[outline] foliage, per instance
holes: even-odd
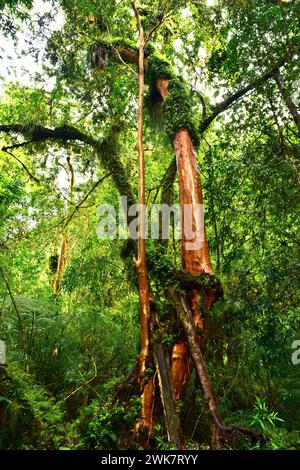
[[[1,365],[0,412],[1,425],[0,440],[0,448],[2,449],[57,449],[68,448],[70,449],[78,447],[78,436],[73,426],[65,423],[65,418],[61,404],[57,403],[54,398],[39,385],[35,384],[32,377],[15,367],[11,367],[7,370]]]
[[[268,425],[273,427],[276,426],[276,422],[281,422],[285,421],[278,417],[278,413],[273,411],[269,411],[264,400],[262,400],[258,397],[256,397],[255,412],[252,419],[251,424],[256,425],[257,425],[264,431],[266,430],[266,426]]]

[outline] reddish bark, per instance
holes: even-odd
[[[182,266],[185,271],[194,274],[211,273],[212,270],[208,247],[208,244],[202,212],[203,202],[202,190],[196,152],[188,129],[179,129],[174,138],[173,143],[176,157],[179,186],[180,205],[182,210],[181,224],[182,228],[182,243],[181,250]],[[177,400],[181,398],[190,374],[188,345],[183,341],[174,346],[172,354],[172,378],[174,393]],[[198,304],[200,297],[200,293],[192,289],[189,299],[190,307],[193,314],[194,322],[198,330],[204,331],[204,321],[203,314],[199,310]],[[160,79],[156,81],[156,86],[164,101],[169,97],[169,80],[165,79]],[[208,312],[213,304],[213,300],[209,300],[204,297],[203,308]],[[193,233],[193,237],[184,230],[188,223]],[[187,206],[191,209],[188,214],[182,209]],[[198,334],[200,342],[201,337]]]
[[[146,377],[146,373],[149,366],[151,332],[153,327],[152,322],[150,306],[150,290],[147,276],[146,257],[145,228],[145,174],[144,159],[143,136],[143,105],[144,83],[144,50],[145,42],[143,29],[140,16],[137,10],[134,2],[131,3],[136,17],[139,34],[139,90],[138,113],[138,174],[139,182],[138,186],[139,220],[138,245],[138,260],[134,260],[138,276],[140,308],[140,327],[141,349],[140,355],[138,361],[138,383],[140,388],[142,409],[140,422],[138,424],[138,430],[147,435],[147,440],[151,433],[153,426],[153,416],[154,379]],[[148,445],[143,440],[142,445]]]
[[[160,94],[164,102],[166,100],[169,95],[169,90],[168,88],[169,84],[169,80],[167,79],[158,79],[156,82],[156,87]]]
[[[153,408],[155,388],[154,379],[152,378],[142,387],[141,402],[141,418],[137,426],[138,433],[141,433],[141,437],[140,444],[146,447],[148,443],[149,439],[153,426]]]
[[[186,233],[182,233],[182,265],[184,270],[194,274],[207,273],[211,273],[212,271],[205,228],[203,221],[201,212],[198,205],[203,205],[203,201],[202,190],[196,152],[193,145],[189,131],[186,129],[181,129],[176,133],[173,144],[176,156],[179,183],[180,205],[182,208],[189,205],[191,208],[191,224],[194,234],[193,238],[189,240]],[[186,222],[184,212],[182,218],[182,227],[184,227]],[[196,248],[191,248],[192,243]]]
[[[219,413],[218,406],[214,392],[212,383],[210,379],[202,351],[200,347],[193,319],[192,313],[184,297],[175,294],[175,298],[177,306],[177,311],[183,327],[185,331],[189,347],[189,350],[193,359],[195,368],[202,387],[203,392],[215,426],[215,438],[217,447],[220,449],[224,443],[229,443],[230,445],[236,436],[247,436],[253,443],[258,442],[262,443],[266,441],[263,435],[251,429],[237,426],[228,426],[224,424]]]
[[[171,357],[172,365],[171,374],[172,382],[172,386],[175,400],[179,400],[182,396],[182,392],[187,384],[192,366],[189,355],[188,345],[183,341],[174,345],[172,352],[172,359]]]

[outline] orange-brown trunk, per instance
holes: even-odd
[[[188,205],[192,208],[189,214],[191,218],[191,226],[195,234],[192,239],[188,239],[185,233],[182,234],[182,265],[184,270],[195,274],[208,273],[212,271],[205,228],[203,220],[203,215],[199,206],[203,204],[202,190],[196,152],[193,145],[189,131],[186,129],[181,129],[176,134],[173,142],[176,156],[178,174],[179,186],[180,204],[181,208]],[[182,224],[184,228],[185,223],[183,210]],[[192,243],[196,248],[191,248]]]
[[[176,157],[179,186],[180,205],[182,212],[181,224],[182,228],[182,241],[181,250],[182,266],[185,271],[195,274],[208,273],[212,271],[202,210],[203,204],[202,188],[197,159],[197,155],[188,129],[179,129],[174,138],[173,143]],[[181,398],[184,390],[189,378],[191,368],[187,344],[183,341],[173,346],[172,359],[172,380],[174,393],[177,400]],[[190,307],[193,314],[194,321],[198,332],[203,331],[204,327],[203,317],[199,309],[198,303],[200,299],[199,293],[193,290],[190,296]],[[156,86],[164,101],[169,97],[169,80],[165,79],[160,79],[156,81]],[[191,234],[184,233],[185,222],[189,222],[189,226],[192,230],[194,234],[191,239]],[[183,209],[189,205],[190,210],[188,216]],[[185,221],[186,216],[191,220]],[[209,309],[209,304],[204,306]],[[192,243],[195,247],[190,247]]]
[[[144,159],[143,136],[143,106],[144,84],[144,33],[140,16],[133,0],[132,5],[136,17],[139,34],[139,91],[138,114],[138,153],[139,157],[138,161],[139,175],[138,189],[139,215],[138,252],[138,258],[135,262],[138,277],[139,287],[140,313],[140,328],[141,350],[138,362],[138,380],[141,396],[141,406],[142,408],[141,419],[138,425],[138,430],[148,435],[146,441],[142,441],[142,445],[146,446],[153,427],[153,417],[154,377],[147,377],[148,374],[150,354],[150,344],[152,325],[150,305],[150,290],[147,276],[146,257],[145,228],[145,174]]]
[[[174,345],[172,352],[171,362],[172,366],[171,371],[172,385],[175,401],[180,399],[189,379],[190,373],[192,366],[190,358],[187,344],[185,342],[181,342]]]

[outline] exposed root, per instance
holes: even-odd
[[[215,423],[216,427],[216,443],[218,448],[222,448],[225,445],[232,445],[235,438],[240,437],[244,437],[248,438],[251,444],[259,443],[259,444],[263,445],[267,442],[266,438],[263,434],[249,428],[237,426],[226,426],[218,422],[218,424]]]

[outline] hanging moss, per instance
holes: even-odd
[[[147,83],[155,85],[155,84],[158,79],[167,79],[169,80],[176,79],[176,76],[172,69],[172,65],[162,56],[157,53],[151,55],[148,59],[148,63],[146,79]]]
[[[176,158],[173,157],[171,162],[168,168],[163,180],[161,194],[162,194],[161,199],[161,203],[163,204],[167,204],[171,206],[173,202],[174,192],[174,182],[176,177],[177,171],[177,169]],[[163,241],[162,239],[161,242],[167,244],[168,240]]]
[[[114,38],[114,39],[111,43],[112,46],[116,48],[119,48],[130,49],[134,51],[138,54],[139,50],[134,41],[126,40],[125,40],[121,38]]]
[[[196,148],[199,144],[199,139],[197,131],[197,127],[194,116],[190,94],[190,93],[186,85],[179,79],[172,79],[169,84],[169,91],[170,93],[164,105],[164,124],[165,132],[172,141],[177,132],[181,129],[188,129],[191,135],[192,141]]]
[[[57,254],[55,255],[50,256],[49,261],[49,268],[52,274],[55,274],[57,270],[58,267],[59,257]]]
[[[87,62],[92,69],[99,71],[103,70],[106,66],[108,61],[113,61],[119,63],[119,58],[116,52],[116,49],[126,49],[136,53],[138,56],[138,49],[135,43],[131,41],[125,41],[120,38],[116,38],[112,41],[108,41],[102,38],[90,45],[87,52]]]
[[[156,54],[152,54],[148,59],[148,64],[145,77],[145,83],[149,86],[149,90],[148,94],[145,98],[145,104],[149,112],[152,124],[156,124],[157,123],[161,124],[162,120],[163,101],[161,96],[158,90],[157,91],[156,83],[158,79],[166,79],[170,80],[176,78],[172,70],[171,64],[167,62],[164,58]]]
[[[156,87],[150,87],[149,91],[145,97],[145,109],[148,111],[149,123],[152,129],[155,130],[160,131],[163,126],[163,113],[164,109],[163,102],[161,96]]]
[[[98,155],[100,160],[103,167],[106,171],[112,172],[112,177],[118,190],[121,195],[127,196],[127,201],[129,206],[134,204],[135,202],[131,185],[129,181],[128,176],[124,167],[122,163],[119,158],[118,143],[118,135],[120,131],[119,127],[116,126],[111,129],[109,136],[100,143],[96,145],[98,151]]]
[[[172,141],[177,132],[181,129],[188,129],[195,147],[199,146],[199,141],[197,129],[197,125],[195,121],[190,91],[181,78],[178,78],[174,72],[171,64],[162,56],[149,46],[145,52],[145,56],[147,60],[145,81],[149,86],[149,92],[146,104],[150,113],[150,119],[152,123],[160,126],[162,113],[162,121],[165,132],[168,138]],[[99,69],[103,68],[108,58],[119,61],[114,49],[126,49],[138,55],[138,50],[135,44],[131,42],[116,38],[113,42],[98,41],[94,44],[90,52],[94,66]],[[169,80],[169,90],[170,94],[162,107],[162,99],[156,87],[156,82],[160,79],[164,79]]]
[[[160,321],[159,326],[154,332],[153,337],[154,341],[161,344],[165,344],[167,346],[172,346],[178,342],[182,336],[183,332],[182,328],[178,324],[176,320],[176,314],[174,314],[172,318],[171,314],[167,314],[168,319],[164,321]]]
[[[196,148],[199,144],[199,139],[197,129],[197,125],[195,121],[190,91],[181,79],[176,76],[172,69],[172,65],[162,57],[156,54],[149,57],[146,78],[149,88],[149,98],[146,102],[151,111],[156,105],[162,101],[161,97],[157,90],[156,85],[157,80],[162,79],[169,80],[169,95],[164,104],[163,109],[163,124],[165,132],[169,139],[173,141],[175,134],[181,129],[188,129],[191,135],[192,141]]]
[[[199,146],[199,139],[197,129],[197,124],[195,121],[190,91],[182,79],[176,76],[170,63],[150,46],[145,52],[145,56],[147,60],[145,80],[149,87],[149,92],[148,97],[145,101],[149,111],[150,119],[154,125],[158,126],[162,123],[167,136],[172,142],[177,132],[181,129],[188,129],[195,147]],[[131,42],[115,38],[113,42],[98,41],[94,44],[91,52],[93,65],[100,69],[104,66],[108,58],[119,61],[114,49],[126,49],[138,55],[138,50],[135,44]],[[156,87],[156,82],[160,79],[164,79],[169,80],[169,90],[170,94],[162,107],[162,98]]]

